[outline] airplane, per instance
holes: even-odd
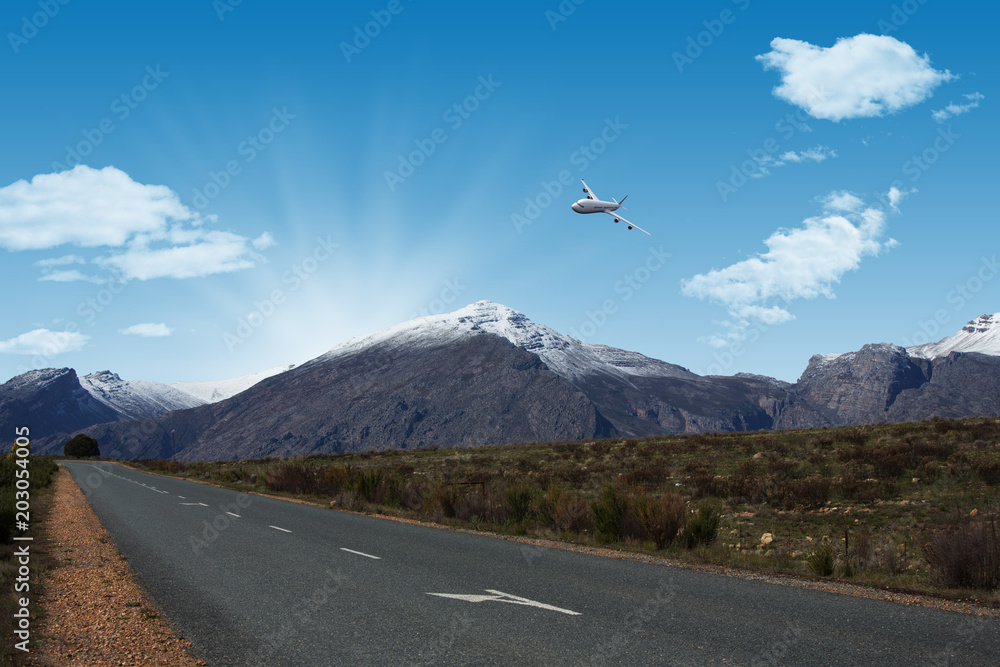
[[[608,214],[614,217],[614,222],[617,223],[621,220],[627,224],[629,230],[635,228],[651,236],[651,234],[634,224],[630,222],[616,212],[625,200],[627,196],[619,202],[614,199],[610,202],[599,200],[593,192],[581,178],[583,185],[583,192],[587,193],[587,197],[579,200],[572,204],[571,207],[575,212],[582,214],[601,212]]]

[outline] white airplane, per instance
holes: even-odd
[[[614,222],[617,223],[621,220],[627,224],[629,229],[635,228],[650,236],[651,234],[634,224],[630,222],[616,212],[627,197],[623,198],[620,203],[614,199],[610,202],[599,200],[593,192],[581,178],[583,185],[583,192],[587,193],[587,197],[577,201],[570,206],[576,213],[585,214],[600,212],[608,214],[614,217]]]

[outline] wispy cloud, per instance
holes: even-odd
[[[0,189],[0,247],[13,251],[49,249],[64,245],[92,248],[102,247],[115,249],[111,254],[94,260],[101,267],[115,271],[124,279],[186,278],[248,269],[264,259],[257,252],[274,244],[274,238],[266,232],[254,240],[231,232],[205,229],[205,223],[216,223],[216,216],[206,216],[185,206],[168,186],[137,183],[121,170],[109,166],[98,170],[79,164],[72,170],[35,176],[31,181],[21,180]],[[77,280],[102,281],[77,270],[55,270],[55,267],[86,263],[80,255],[65,255],[35,263],[43,269],[42,280],[61,282]]]
[[[46,271],[37,279],[41,282],[47,281],[56,282],[74,282],[83,281],[98,284],[104,284],[106,280],[98,276],[88,275],[76,269],[64,269],[62,270],[54,270]]]
[[[35,262],[34,265],[44,268],[51,268],[59,266],[65,266],[77,264],[85,264],[86,260],[82,257],[78,255],[71,254],[59,257],[40,260]]]
[[[124,329],[119,330],[119,333],[126,335],[136,335],[142,337],[168,337],[173,333],[174,329],[163,323],[140,323],[128,327]]]
[[[837,158],[837,152],[825,146],[819,145],[803,151],[787,151],[778,155],[767,154],[756,157],[760,169],[751,177],[760,178],[771,174],[771,169],[781,167],[791,163],[814,162],[818,163],[830,158]]]
[[[788,307],[795,299],[810,299],[820,296],[834,298],[834,287],[846,272],[857,269],[865,256],[875,256],[897,244],[893,239],[883,240],[887,211],[868,205],[855,195],[844,191],[833,191],[821,200],[823,214],[804,220],[799,228],[777,230],[764,241],[768,251],[727,267],[700,274],[682,282],[682,295],[715,302],[726,307],[731,319],[721,323],[727,331],[713,334],[705,339],[710,344],[720,346],[745,339],[748,330],[756,323],[771,326],[795,319]],[[907,194],[893,187],[887,195],[893,208]]]
[[[979,106],[979,103],[986,97],[977,91],[973,93],[963,95],[969,102],[965,104],[958,105],[951,103],[942,109],[938,110],[932,111],[932,117],[936,122],[941,123],[955,116],[966,113]]]
[[[57,332],[46,329],[36,329],[5,341],[0,341],[0,353],[53,356],[82,349],[90,337],[84,334],[73,332]]]
[[[821,47],[800,40],[776,38],[771,42],[772,51],[755,57],[767,69],[778,69],[783,83],[773,89],[774,95],[803,109],[815,118],[835,121],[863,117],[875,117],[894,113],[924,101],[939,84],[957,78],[947,70],[940,71],[933,68],[927,55],[919,56],[911,46],[892,37],[861,34],[853,37],[841,38],[831,47]]]

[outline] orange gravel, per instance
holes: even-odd
[[[42,594],[39,599],[44,617],[33,639],[30,663],[39,665],[66,666],[89,665],[203,665],[207,663],[193,657],[190,643],[176,635],[142,591],[134,579],[126,559],[120,555],[77,485],[65,468],[61,468],[54,482],[54,495],[43,533],[51,563],[43,576]]]

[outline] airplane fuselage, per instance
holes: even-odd
[[[585,198],[579,200],[570,206],[576,213],[586,214],[600,212],[609,212],[617,210],[621,204],[593,199]]]

